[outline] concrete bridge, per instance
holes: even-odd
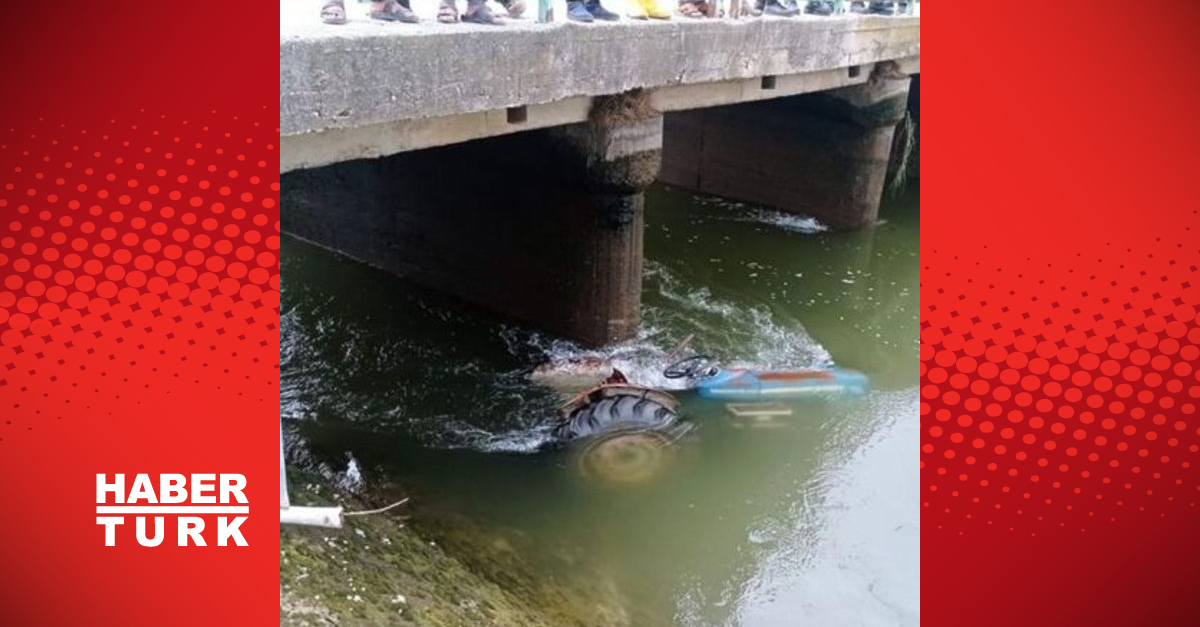
[[[363,22],[335,28],[318,24],[313,9],[311,22],[282,20],[280,75],[284,229],[298,236],[586,344],[597,345],[633,336],[639,321],[642,260],[643,190],[655,181],[812,215],[835,228],[857,228],[876,220],[895,129],[908,107],[910,77],[919,74],[920,17],[846,16],[592,24],[512,24],[502,27],[427,24],[409,27]]]

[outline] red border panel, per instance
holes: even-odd
[[[115,3],[7,4],[0,45],[6,62],[0,106],[0,503],[0,616],[11,625],[149,624],[268,624],[276,619],[278,540],[275,515],[279,326],[276,7],[265,3],[207,4],[130,1]],[[149,549],[134,542],[132,516],[118,532],[118,546],[104,547],[104,528],[96,524],[95,480],[96,474],[237,473],[246,475],[250,515],[241,528],[249,546],[206,547],[177,547],[173,518],[169,517],[163,544]]]
[[[922,80],[924,164],[921,338],[922,597],[924,622],[933,625],[1194,624],[1197,601],[1187,590],[1200,548],[1195,537],[1200,497],[1199,331],[1200,245],[1195,197],[1196,95],[1193,82],[1182,78],[1198,54],[1192,45],[1196,8],[1064,3],[1005,6],[982,3],[944,3],[925,15],[930,75]]]

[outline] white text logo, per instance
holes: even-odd
[[[180,474],[160,474],[154,484],[149,474],[137,474],[127,486],[125,474],[115,474],[110,482],[105,473],[96,476],[97,525],[104,525],[105,546],[116,546],[117,526],[126,524],[125,515],[135,515],[136,539],[141,546],[152,547],[161,545],[165,538],[164,520],[168,517],[176,518],[177,546],[208,546],[204,536],[206,521],[202,516],[216,516],[216,546],[227,546],[231,540],[237,546],[248,546],[240,530],[241,524],[247,520],[248,502],[243,493],[247,482],[243,474],[205,474],[186,475]],[[147,531],[147,520],[152,520],[153,533]]]

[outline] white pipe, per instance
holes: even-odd
[[[280,523],[333,528],[342,528],[342,507],[303,507],[297,506],[280,509]]]
[[[280,523],[333,528],[342,528],[342,507],[290,507],[287,486],[284,447],[281,422],[280,434]]]
[[[279,485],[280,495],[280,505],[281,509],[287,509],[290,505],[287,485],[284,447],[282,432],[282,421],[280,424],[280,481]]]

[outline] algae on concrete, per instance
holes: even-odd
[[[425,517],[408,504],[383,514],[347,518],[343,530],[285,527],[280,532],[280,600],[281,626],[307,627],[389,625],[431,627],[623,627],[631,624],[622,598],[612,580],[578,565],[577,560],[530,546],[520,534],[486,532],[464,517]],[[370,509],[378,504],[336,492],[311,475],[288,472],[295,505],[338,502],[349,510]]]

